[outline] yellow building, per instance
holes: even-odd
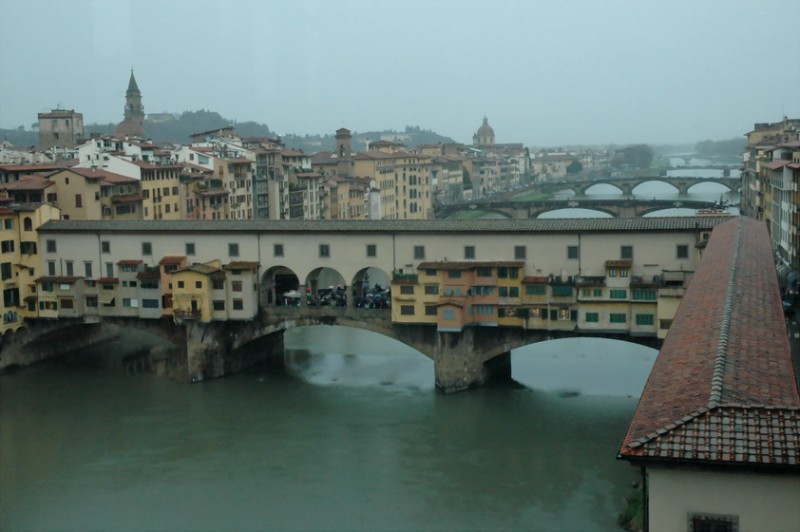
[[[38,227],[48,221],[60,219],[60,210],[50,205],[40,204],[38,205],[15,205],[0,207],[0,287],[3,293],[2,324],[0,324],[0,333],[15,330],[21,326],[23,318],[40,316],[37,301],[37,277],[44,273],[39,270],[40,251],[37,231]]]

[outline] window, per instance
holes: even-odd
[[[233,299],[232,302],[232,306],[233,310],[237,310],[241,311],[244,308],[242,299]]]
[[[273,249],[273,253],[274,257],[283,257],[284,255],[284,248],[283,244],[274,244]]]
[[[509,297],[514,298],[518,298],[519,296],[519,287],[513,286],[509,288]]]
[[[157,299],[142,299],[142,308],[147,308],[158,309],[159,307],[159,300]]]
[[[526,258],[526,246],[515,246],[514,249],[514,256],[515,260],[525,260]]]
[[[508,297],[508,287],[504,286],[499,286],[498,289],[499,297]]]
[[[177,287],[180,288],[184,288],[184,281],[177,281]]]
[[[623,289],[611,289],[610,292],[610,298],[613,299],[627,299],[627,290]]]
[[[498,267],[498,278],[508,278],[508,268],[504,267],[500,267],[499,269]]]
[[[628,277],[629,271],[629,269],[627,268],[621,268],[619,269],[620,277],[624,278],[627,277]]]
[[[526,285],[526,295],[535,295],[540,296],[545,295],[546,291],[545,289],[545,285]]]
[[[599,322],[599,314],[596,312],[586,312],[585,315],[585,321],[588,323],[595,323]]]
[[[243,290],[243,282],[241,281],[232,281],[232,291],[235,292],[242,292]]]
[[[330,248],[329,244],[320,244],[319,247],[319,256],[323,258],[331,257],[330,256]]]
[[[442,315],[443,320],[445,320],[452,321],[456,319],[456,314],[454,310],[450,309],[447,309],[443,310]]]
[[[20,244],[20,250],[21,254],[26,255],[33,255],[37,253],[37,243],[32,241],[21,241]]]
[[[480,277],[491,277],[492,275],[492,269],[487,267],[481,267],[477,268],[477,276]]]
[[[74,300],[72,299],[61,299],[59,300],[62,309],[73,309],[74,307]]]
[[[567,246],[567,259],[578,259],[578,246]]]
[[[67,261],[66,260],[65,265],[66,270],[65,275],[69,276],[73,276],[74,274],[74,262],[72,261]]]
[[[632,298],[635,300],[642,300],[653,301],[657,300],[657,291],[654,289],[632,289]]]
[[[676,246],[676,258],[681,259],[688,259],[689,257],[689,250],[688,245],[682,244],[680,244]]]
[[[402,305],[401,308],[401,315],[414,315],[414,306],[412,305]]]
[[[106,269],[106,276],[109,277],[113,277],[114,275],[114,263],[112,262],[107,262],[105,263]]]
[[[608,277],[615,277],[617,276],[617,272],[616,268],[609,268],[608,271]]]
[[[427,295],[434,295],[438,294],[438,285],[434,284],[430,284],[432,285],[425,285],[424,289],[424,293]]]
[[[82,208],[82,195],[80,194],[76,194],[75,197],[75,207],[78,208]]]
[[[239,255],[239,244],[237,243],[229,243],[228,246],[228,253],[229,257],[238,257]]]
[[[572,296],[573,292],[571,286],[555,285],[557,286],[552,286],[552,295],[559,297],[567,297]]]
[[[142,242],[142,254],[146,256],[152,255],[152,246],[150,242]]]
[[[195,243],[191,242],[187,242],[185,245],[185,251],[186,255],[195,255],[196,250],[195,245]]]
[[[459,270],[449,270],[448,273],[448,278],[455,279],[461,278],[461,271]]]
[[[471,259],[475,259],[475,247],[473,246],[465,246],[464,249],[464,259],[468,260]]]
[[[32,219],[28,217],[25,217],[23,221],[23,230],[27,231],[31,231],[33,229],[32,226]]]
[[[738,516],[732,515],[700,514],[689,514],[688,518],[689,522],[689,532],[738,532],[739,528]]]
[[[414,259],[419,260],[421,260],[425,258],[425,251],[424,246],[414,246],[413,252],[414,254]]]
[[[225,301],[223,300],[214,300],[212,303],[212,307],[214,311],[224,311],[225,309]]]
[[[366,247],[366,256],[371,258],[377,256],[377,246],[374,244],[367,244]]]
[[[56,253],[57,251],[57,247],[56,240],[52,239],[48,239],[47,241],[46,239],[46,251],[49,253]]]
[[[611,313],[610,316],[610,322],[613,323],[626,323],[626,314],[624,313]]]
[[[93,273],[92,262],[88,261],[84,261],[84,276],[87,278],[91,278],[93,277]]]
[[[85,299],[85,305],[86,307],[95,308],[98,306],[98,298],[95,296],[87,296]]]
[[[139,299],[129,298],[123,298],[122,302],[122,306],[125,308],[137,308],[139,307],[138,300]]]
[[[48,270],[48,276],[52,276],[56,275],[55,261],[49,261],[47,262]]]
[[[110,241],[102,241],[101,244],[101,252],[105,254],[111,253],[110,252]]]
[[[620,255],[621,259],[633,259],[633,247],[629,245],[623,245],[620,249]]]
[[[6,230],[10,230],[14,227],[12,218],[7,218],[3,220],[4,229]]]
[[[636,325],[654,325],[654,314],[636,314],[635,321]]]
[[[204,286],[203,285],[202,281],[196,281],[195,284],[195,288],[200,289]]]
[[[0,277],[4,280],[10,279],[12,276],[12,263],[8,262],[0,264]]]
[[[473,310],[475,314],[483,316],[494,316],[494,305],[474,305]]]
[[[410,295],[408,294],[413,295],[414,293],[414,286],[412,285],[401,285],[400,290],[400,294]]]
[[[426,268],[425,273],[427,276],[436,276],[437,274],[437,270],[433,269],[427,269]]]
[[[425,307],[425,315],[428,316],[436,316],[437,314],[437,307],[430,305],[429,305]]]

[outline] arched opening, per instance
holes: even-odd
[[[25,231],[29,231],[33,230],[32,223],[32,219],[29,217],[25,217],[23,220],[23,228]]]
[[[617,186],[609,183],[598,183],[583,190],[583,196],[602,197],[613,197],[615,198],[624,195],[624,190]]]
[[[301,296],[299,289],[300,284],[297,275],[290,269],[281,265],[268,268],[262,276],[260,285],[259,302],[261,307],[276,306],[296,306],[300,304]]]
[[[408,389],[432,391],[435,386],[435,374],[433,361],[422,353],[392,338],[373,332],[350,327],[319,325],[291,328],[284,333],[285,371],[289,375],[315,385],[326,386],[375,387],[395,389]]]
[[[512,379],[525,387],[566,397],[580,395],[614,396],[636,398],[640,395],[658,353],[656,349],[628,341],[588,336],[583,336],[538,342],[513,350],[511,354]]]
[[[308,274],[305,284],[307,296],[307,301],[309,306],[319,306],[346,307],[348,298],[353,297],[347,293],[348,287],[344,278],[339,272],[331,268],[325,267],[320,267],[313,270]]]
[[[546,219],[553,218],[609,218],[613,217],[612,215],[598,210],[579,208],[567,208],[565,209],[554,209],[540,213],[536,218]]]
[[[354,301],[354,306],[358,308],[373,309],[383,309],[390,308],[391,297],[390,288],[391,278],[386,272],[380,269],[372,267],[368,267],[361,270],[355,275],[352,282]]]
[[[650,198],[656,199],[671,198],[679,194],[680,189],[674,185],[663,180],[650,180],[641,183],[632,189],[632,195],[649,199]]]

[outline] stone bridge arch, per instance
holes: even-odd
[[[604,179],[602,180],[593,181],[582,184],[577,189],[577,194],[581,196],[586,196],[586,192],[591,188],[597,185],[609,185],[619,190],[622,195],[630,195],[631,191],[631,184],[624,182],[621,183],[617,181]]]
[[[685,195],[687,191],[687,187],[684,183],[680,183],[673,179],[656,177],[649,177],[631,183],[630,188],[630,194],[635,195],[636,193],[636,189],[643,185],[650,183],[656,183],[665,184],[673,188],[679,195]]]
[[[735,192],[738,190],[738,186],[736,184],[738,180],[731,182],[720,179],[709,178],[698,181],[696,180],[686,184],[686,193],[689,193],[695,186],[704,184],[709,183],[717,184],[722,186],[730,192]]]
[[[581,209],[594,211],[614,217],[619,217],[619,213],[612,209],[596,206],[587,206],[579,204],[575,205],[563,204],[564,203],[556,205],[531,206],[529,210],[529,219],[539,218],[543,214],[550,212],[567,209]]]

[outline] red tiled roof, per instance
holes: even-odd
[[[605,261],[605,267],[626,267],[630,268],[633,262],[632,260],[622,259],[617,260],[609,260]]]
[[[257,270],[261,263],[254,261],[234,261],[222,266],[224,269],[231,270]]]
[[[19,181],[3,184],[0,188],[8,190],[43,190],[53,185],[53,182],[43,177],[32,175],[24,175]]]
[[[549,276],[525,276],[522,280],[522,284],[547,284],[549,281]]]
[[[186,256],[164,256],[158,263],[162,265],[167,264],[180,264],[186,260]]]
[[[60,161],[56,163],[41,163],[33,164],[11,165],[0,165],[0,172],[45,172],[57,170],[69,167],[77,164],[78,160],[76,159],[69,159],[71,160]]]
[[[98,283],[104,284],[115,283],[119,283],[119,279],[115,277],[102,277],[97,280]]]
[[[779,160],[775,161],[766,162],[762,163],[762,166],[773,170],[781,168],[789,164],[791,164],[791,160]]]
[[[797,456],[791,457],[781,448],[782,442],[797,441],[800,398],[794,372],[770,242],[764,223],[740,216],[716,227],[683,299],[648,380],[619,452],[620,457],[633,460],[703,460],[741,464],[797,464]],[[736,423],[736,418],[747,423]]]
[[[139,259],[125,259],[117,262],[117,265],[138,265],[142,263],[143,261]]]
[[[111,198],[112,203],[129,203],[142,202],[145,198],[141,195],[118,195]]]
[[[60,170],[51,175],[51,176],[62,171],[70,172],[76,174],[77,174],[89,179],[100,179],[107,180],[111,182],[124,182],[139,181],[136,179],[99,169],[95,168],[77,167],[72,167],[72,168]]]
[[[34,282],[39,283],[49,282],[56,283],[73,284],[82,279],[81,277],[73,276],[44,276],[39,278]]]

